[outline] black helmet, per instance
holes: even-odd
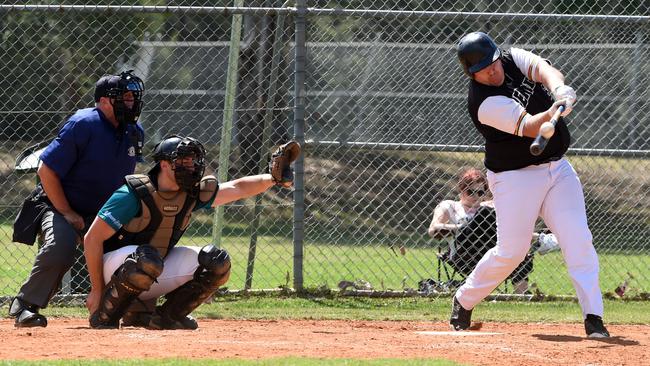
[[[180,188],[185,191],[190,192],[197,188],[203,176],[205,169],[205,159],[206,151],[202,144],[196,139],[189,137],[184,137],[177,135],[172,135],[165,138],[154,147],[153,156],[156,163],[162,160],[171,162],[175,173],[175,179]],[[193,156],[193,167],[191,168],[181,164],[176,160],[189,156]]]
[[[133,70],[129,70],[117,75],[104,75],[97,81],[94,96],[96,103],[102,97],[106,97],[110,98],[116,120],[121,125],[128,123],[135,124],[139,118],[142,108],[143,102],[142,98],[144,93],[144,84],[142,80],[133,74]],[[124,94],[130,91],[133,95],[134,101],[133,106],[129,108],[124,101]]]
[[[471,77],[477,72],[488,66],[497,60],[501,56],[501,51],[493,40],[485,32],[473,32],[466,35],[458,42],[457,49],[458,57],[465,73]]]

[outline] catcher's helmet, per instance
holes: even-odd
[[[154,147],[153,156],[156,163],[162,160],[171,162],[175,175],[176,182],[182,190],[189,192],[198,187],[205,170],[205,159],[206,151],[202,144],[196,139],[189,137],[184,137],[177,135],[172,135],[165,138]],[[178,160],[186,157],[192,157],[193,166],[185,165]]]
[[[111,99],[111,103],[116,118],[120,125],[127,123],[134,124],[136,123],[142,110],[144,89],[144,83],[140,78],[133,74],[133,70],[129,70],[117,75],[104,75],[97,81],[94,96],[97,103],[101,97],[107,97]],[[133,103],[130,107],[124,100],[124,93],[131,92],[133,96]]]
[[[501,55],[501,51],[493,40],[485,32],[473,32],[466,35],[458,42],[457,49],[457,55],[465,73],[471,77],[477,72],[488,66],[497,60]]]

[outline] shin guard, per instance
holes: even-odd
[[[149,290],[151,286],[156,279],[163,271],[163,260],[156,249],[148,245],[140,245],[136,251],[127,257],[122,265],[116,270],[104,291],[99,308],[90,316],[90,324],[92,328],[118,328],[120,319],[124,314],[129,305],[143,292]]]
[[[199,325],[188,315],[200,305],[222,285],[226,283],[230,274],[231,263],[228,252],[210,245],[202,248],[198,256],[199,265],[192,279],[166,295],[166,302],[158,307],[149,327],[156,329],[196,329]]]

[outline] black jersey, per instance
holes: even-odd
[[[530,153],[529,148],[534,139],[505,132],[480,122],[478,116],[479,107],[488,98],[494,96],[504,96],[514,100],[526,109],[529,115],[533,115],[546,111],[554,103],[551,95],[541,83],[536,83],[528,79],[518,68],[509,50],[502,53],[501,59],[505,74],[505,80],[503,85],[496,87],[481,84],[473,80],[470,83],[468,97],[468,110],[475,126],[485,139],[485,158],[484,163],[487,169],[497,172],[520,169],[527,166],[561,158],[568,149],[570,142],[570,135],[563,117],[557,122],[554,135],[548,142],[546,148],[540,156],[534,156]]]

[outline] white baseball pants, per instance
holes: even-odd
[[[584,316],[588,314],[603,315],[603,307],[602,296],[599,285],[599,265],[597,255],[592,243],[592,236],[588,227],[582,186],[574,169],[565,158],[554,162],[538,165],[533,165],[517,170],[496,173],[488,171],[488,183],[493,195],[497,218],[497,245],[486,253],[464,283],[456,293],[457,299],[465,309],[472,309],[495,289],[516,267],[524,258],[529,249],[535,222],[540,215],[548,227],[556,235]]]
[[[174,290],[192,279],[195,272],[199,265],[198,260],[198,254],[202,248],[198,247],[190,247],[176,246],[170,250],[168,254],[164,259],[164,267],[162,273],[152,285],[149,291],[144,292],[138,297],[142,300],[149,300],[166,294]],[[103,271],[105,284],[109,282],[111,277],[118,267],[122,265],[127,256],[135,251],[137,246],[132,244],[104,254],[103,259],[104,264]]]

